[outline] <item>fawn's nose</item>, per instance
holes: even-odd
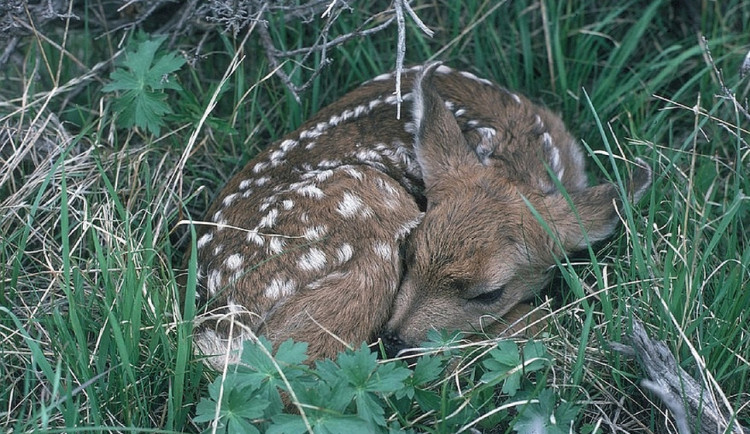
[[[406,348],[406,345],[397,332],[389,330],[381,334],[379,338],[383,344],[384,349],[387,357],[390,358],[394,358],[398,356],[399,352]]]

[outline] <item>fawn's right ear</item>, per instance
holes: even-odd
[[[415,139],[415,151],[418,163],[421,169],[426,188],[431,189],[440,179],[455,179],[461,169],[479,164],[476,154],[469,147],[453,114],[446,108],[445,103],[436,90],[433,83],[433,76],[436,69],[441,65],[438,61],[424,67],[414,84],[412,114],[416,132]]]
[[[560,194],[552,194],[546,197],[544,201],[545,210],[551,219],[552,227],[561,243],[564,250],[569,252],[584,249],[590,244],[607,238],[611,235],[620,220],[618,209],[622,207],[622,200],[614,184],[600,184],[570,194],[568,200]],[[642,197],[652,182],[652,171],[646,162],[638,158],[635,162],[635,166],[629,183],[626,187],[628,191],[628,199],[635,203]]]

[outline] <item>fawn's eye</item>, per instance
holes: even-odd
[[[499,301],[503,294],[504,294],[505,288],[504,286],[500,286],[500,287],[491,291],[483,293],[477,296],[470,298],[469,301],[478,303],[489,304]]]

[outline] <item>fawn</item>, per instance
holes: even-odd
[[[612,184],[587,187],[582,151],[558,117],[524,97],[471,74],[435,64],[408,70],[401,76],[405,87],[414,89],[402,99],[411,106],[411,119],[397,120],[393,74],[378,76],[317,113],[300,128],[266,149],[230,180],[206,213],[210,221],[198,227],[198,301],[213,309],[204,314],[194,336],[197,347],[206,355],[228,355],[234,363],[242,341],[263,333],[276,345],[290,338],[308,343],[310,359],[333,356],[347,345],[382,337],[390,354],[421,342],[429,328],[469,330],[483,327],[482,317],[501,318],[547,283],[555,256],[582,248],[611,234],[618,221],[616,209],[620,196]],[[650,184],[650,170],[640,161],[633,177],[635,201]],[[208,359],[217,366],[224,359]]]

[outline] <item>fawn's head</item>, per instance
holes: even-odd
[[[415,149],[425,182],[428,205],[423,221],[411,234],[405,257],[407,271],[394,304],[392,317],[386,326],[386,344],[390,351],[416,345],[424,339],[429,328],[470,331],[485,329],[482,318],[499,318],[547,284],[556,256],[585,248],[588,244],[609,237],[618,222],[616,205],[620,200],[614,185],[604,184],[565,193],[541,191],[535,181],[521,182],[509,180],[497,165],[483,164],[475,143],[469,143],[432,84],[434,65],[427,68],[415,84],[413,112],[415,127]],[[634,177],[635,199],[639,198],[650,182],[650,170],[640,166]],[[539,153],[529,148],[526,158],[539,158]]]

